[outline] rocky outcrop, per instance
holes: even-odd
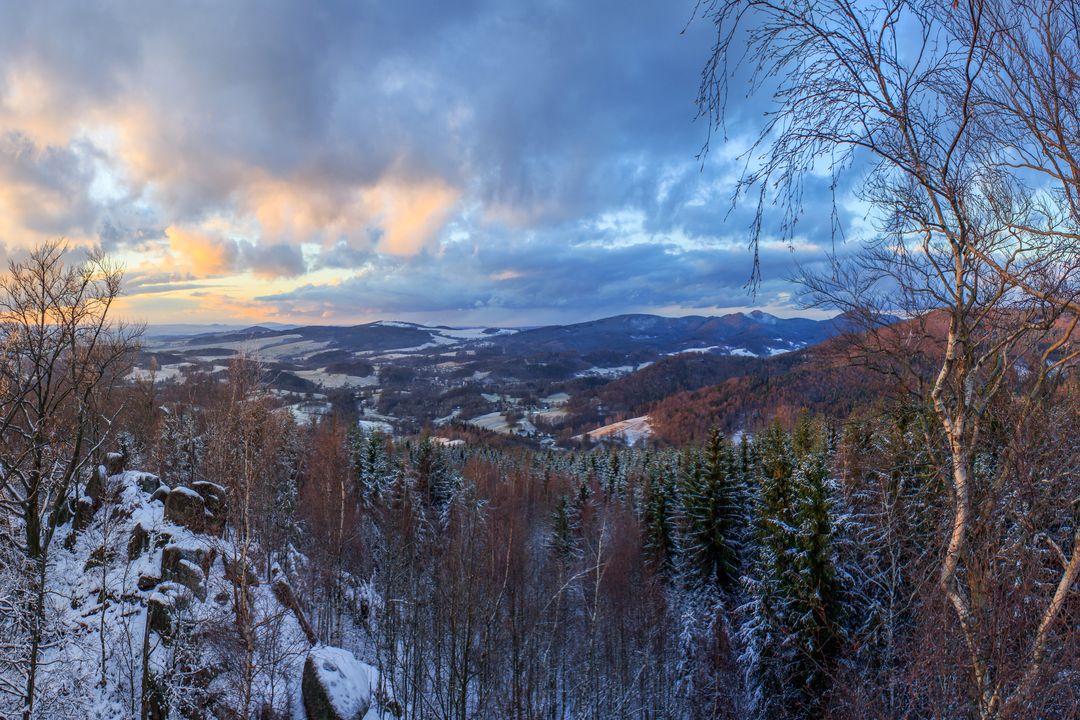
[[[124,472],[126,464],[127,458],[125,453],[117,452],[108,452],[105,457],[105,466],[107,474],[111,476]]]
[[[199,493],[189,487],[179,486],[170,490],[165,499],[165,520],[185,527],[194,532],[201,533],[208,531],[210,516],[205,501]]]
[[[165,580],[173,581],[187,588],[196,597],[205,602],[207,592],[206,579],[216,552],[202,547],[169,544],[162,550],[161,569],[161,577]]]
[[[132,560],[150,548],[150,534],[146,528],[138,521],[133,527],[130,534],[127,549],[128,560]]]
[[[209,512],[216,516],[223,516],[225,500],[227,492],[223,486],[209,481],[197,481],[190,484],[191,488],[197,492],[203,499]]]

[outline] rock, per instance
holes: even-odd
[[[163,576],[175,568],[180,560],[185,560],[198,566],[204,574],[208,574],[216,554],[215,550],[200,546],[184,545],[170,543],[163,548],[161,564]]]
[[[145,574],[138,577],[137,582],[137,586],[140,591],[148,591],[158,586],[162,579],[159,575],[153,575]]]
[[[378,673],[373,667],[357,660],[349,651],[337,647],[315,646],[309,653],[305,662],[301,685],[303,703],[307,720],[361,720],[368,712],[374,701],[373,697],[378,684]]]
[[[201,495],[194,490],[183,486],[178,486],[169,492],[165,500],[165,519],[169,521],[183,526],[195,532],[205,532],[208,526],[209,515],[204,500]]]
[[[142,491],[151,495],[164,485],[158,476],[148,472],[128,471],[125,476],[132,485],[136,486]],[[166,485],[166,491],[168,490]]]
[[[271,590],[275,597],[283,606],[292,611],[307,639],[313,645],[317,645],[318,639],[313,629],[307,619],[298,601],[292,588],[285,575],[275,563],[272,574]]]
[[[191,593],[186,587],[174,582],[162,582],[147,600],[148,621],[151,629],[159,633],[163,638],[170,639],[173,631],[177,612],[181,611],[190,606],[192,597]]]
[[[85,495],[80,497],[76,500],[73,524],[73,529],[80,531],[88,527],[93,518],[95,511],[95,501],[90,497]]]
[[[191,488],[197,492],[203,499],[209,511],[215,515],[221,515],[223,510],[227,492],[224,487],[215,483],[206,481],[198,481],[191,483]]]
[[[240,558],[234,561],[226,554],[223,554],[223,562],[225,574],[225,578],[235,585],[241,584],[241,579],[248,586],[257,586],[259,582],[257,575],[249,563],[243,563],[243,573],[240,568],[241,562]]]
[[[154,546],[157,550],[163,548],[172,543],[173,539],[173,535],[168,532],[164,532],[159,530],[154,537]]]
[[[107,474],[104,466],[98,465],[91,473],[85,484],[83,494],[91,499],[96,507],[98,502],[101,500],[104,493],[104,487]]]
[[[105,465],[106,471],[109,476],[116,475],[124,471],[126,460],[125,454],[116,452],[108,452],[105,457]]]
[[[183,546],[175,544],[170,544],[163,548],[161,566],[161,577],[166,580],[172,581],[185,587],[201,600],[205,601],[207,593],[206,580],[210,566],[216,553],[200,547]]]
[[[156,490],[152,492],[150,499],[152,501],[158,501],[164,503],[171,490],[167,485],[161,484]]]
[[[142,524],[137,522],[132,529],[127,548],[127,555],[129,560],[132,560],[150,547],[150,534]]]
[[[187,560],[180,560],[171,574],[171,579],[187,588],[201,601],[205,601],[207,596],[206,579],[205,575],[201,568],[194,563]]]
[[[167,636],[171,633],[172,623],[172,613],[173,607],[171,602],[168,597],[159,593],[154,593],[147,601],[147,606],[148,622],[152,630],[163,636]]]
[[[84,572],[102,566],[115,560],[117,552],[104,546],[100,546],[91,552],[84,566]]]

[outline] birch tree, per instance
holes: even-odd
[[[1015,640],[1023,652],[1002,653],[992,621],[994,599],[1003,592],[987,559],[1006,545],[996,518],[1013,476],[1015,453],[1007,447],[992,465],[976,463],[995,407],[1004,401],[1017,406],[1009,421],[1021,432],[1078,357],[1075,331],[1080,293],[1080,25],[1073,4],[1056,0],[889,0],[867,4],[836,0],[710,0],[701,7],[717,29],[716,47],[704,70],[699,100],[702,112],[723,125],[732,68],[747,62],[755,88],[771,90],[774,103],[748,161],[736,195],[757,200],[750,242],[755,251],[766,231],[765,210],[775,202],[783,209],[777,232],[794,239],[808,179],[826,170],[834,193],[847,177],[856,197],[866,203],[877,231],[856,254],[844,249],[828,269],[804,273],[811,301],[851,310],[874,322],[891,309],[919,319],[924,330],[911,349],[898,332],[882,330],[880,336],[895,357],[914,350],[925,359],[925,399],[936,417],[951,520],[942,537],[937,585],[948,604],[966,650],[972,712],[976,717],[1024,716],[1038,680],[1047,670],[1054,637],[1064,632],[1063,614],[1080,570],[1080,528],[1066,532],[1057,576],[1040,600],[1040,617]]]

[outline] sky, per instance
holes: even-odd
[[[762,284],[753,295],[746,288],[753,260],[746,243],[753,208],[731,207],[731,191],[767,105],[767,98],[734,98],[725,128],[701,159],[709,124],[696,118],[697,85],[713,39],[709,23],[693,19],[694,0],[361,0],[313,3],[270,0],[158,3],[105,1],[0,3],[0,255],[11,258],[47,238],[66,237],[74,250],[101,245],[126,268],[123,315],[146,322],[351,324],[378,319],[501,325],[571,322],[627,312],[714,314],[755,307],[786,315],[799,313],[789,279],[796,262],[820,262],[832,244],[827,203],[813,200],[793,244],[765,240]]]

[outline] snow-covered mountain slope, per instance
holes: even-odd
[[[378,672],[345,650],[318,645],[293,591],[293,570],[274,566],[268,577],[245,561],[245,547],[222,535],[225,489],[206,481],[170,488],[150,473],[129,471],[106,475],[103,466],[58,530],[46,570],[45,639],[39,657],[34,718],[109,719],[146,717],[179,717],[227,717],[246,699],[252,709],[265,708],[263,716],[311,720],[334,717],[376,720],[387,716],[388,695],[379,689]],[[0,692],[0,717],[15,717],[20,713],[18,695]],[[20,663],[0,664],[0,682],[17,689]],[[0,596],[3,605],[24,590],[18,581],[5,576]],[[245,655],[244,627],[250,627],[259,649],[257,657]],[[4,650],[2,661],[27,650],[16,647]],[[6,617],[5,622],[22,622],[18,617]]]

